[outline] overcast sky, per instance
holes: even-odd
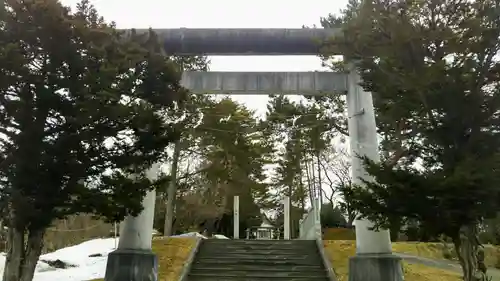
[[[272,0],[235,1],[223,0],[182,0],[178,1],[156,0],[91,0],[98,11],[107,21],[115,21],[119,28],[178,28],[182,27],[193,28],[300,28],[304,25],[309,26],[319,25],[320,18],[326,16],[330,13],[336,13],[347,5],[347,0],[310,0],[306,1]],[[262,56],[254,57],[232,56],[230,57],[211,57],[211,70],[218,71],[312,71],[321,69],[320,61],[317,57],[307,56],[282,56],[278,57]],[[245,103],[248,107],[257,110],[258,114],[263,114],[266,108],[267,96],[233,96],[234,99]],[[74,7],[80,0],[62,0],[62,4]]]

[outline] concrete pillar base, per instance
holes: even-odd
[[[105,281],[158,281],[158,263],[157,256],[152,251],[144,250],[133,250],[117,249],[109,254],[108,257],[105,276]]]
[[[360,254],[350,258],[349,265],[349,281],[404,281],[402,264],[401,262],[401,258],[391,254]]]

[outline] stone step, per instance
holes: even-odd
[[[203,248],[212,249],[236,250],[249,250],[253,249],[276,250],[293,250],[302,251],[307,250],[316,249],[316,245],[306,245],[298,244],[300,245],[286,244],[249,244],[237,243],[233,244],[231,243],[225,244],[221,244],[203,243],[202,246]]]
[[[228,252],[222,255],[217,255],[220,257],[235,259],[241,259],[252,258],[258,260],[276,260],[274,259],[281,260],[307,260],[312,259],[317,260],[319,256],[310,254],[270,254],[257,252],[237,253]],[[212,257],[216,257],[210,252],[204,252],[202,251],[198,253],[198,257],[201,258]]]
[[[203,247],[198,251],[202,255],[216,255],[237,254],[245,254],[268,255],[313,255],[317,253],[316,251],[310,249],[306,251],[302,251],[293,249],[233,249],[227,250],[229,249],[213,248],[207,248]]]
[[[319,257],[315,258],[305,259],[274,259],[270,258],[266,259],[256,259],[250,256],[251,257],[239,258],[239,259],[223,257],[216,257],[196,258],[193,264],[198,264],[209,265],[207,264],[242,265],[244,264],[249,265],[259,265],[263,266],[276,265],[321,265],[322,263]]]
[[[206,239],[205,241],[204,239],[204,244],[220,244],[224,245],[229,244],[237,244],[258,245],[314,245],[316,242],[313,240],[254,240],[238,239],[232,240],[234,239]]]
[[[273,278],[265,277],[248,277],[244,276],[234,277],[215,276],[217,277],[209,276],[188,276],[188,281],[270,281],[268,280],[277,281],[330,281],[327,277],[316,278],[306,277],[271,277]]]
[[[214,240],[209,239],[203,241],[192,265],[187,281],[312,281],[329,281],[327,273],[320,256],[315,241],[301,240]]]
[[[273,250],[296,251],[306,251],[310,252],[312,251],[316,252],[316,245],[310,246],[287,246],[261,245],[247,245],[243,244],[239,245],[220,245],[206,244],[202,243],[201,248],[209,250],[223,250],[227,251],[240,250]]]
[[[289,244],[306,243],[310,243],[314,241],[315,240],[303,240],[295,239],[287,240],[283,239],[277,240],[267,240],[247,239],[207,239],[203,241],[206,241],[216,243],[224,243],[229,242],[240,243],[267,244],[271,243],[276,244]]]
[[[233,269],[244,271],[262,271],[267,272],[272,271],[289,271],[312,272],[324,272],[324,267],[321,265],[277,265],[273,264],[272,266],[264,266],[260,264],[237,264],[231,265],[225,264],[221,265],[216,263],[214,264],[207,264],[204,263],[200,264],[193,264],[192,269],[200,271],[201,270],[211,271],[212,270],[222,270]]]
[[[297,260],[301,260],[314,258],[318,258],[318,255],[314,254],[294,253],[284,253],[270,254],[266,253],[249,251],[245,253],[240,253],[228,252],[218,255],[218,257],[232,258],[235,259],[243,258],[247,258],[251,257],[255,259],[278,259],[282,260],[284,259]],[[200,251],[197,256],[201,258],[208,257],[215,257],[212,252],[206,251]]]
[[[244,276],[248,278],[264,278],[266,277],[270,279],[277,278],[294,278],[298,277],[305,278],[322,278],[326,276],[325,272],[303,272],[305,273],[299,272],[265,272],[243,271],[231,271],[219,270],[221,271],[202,272],[196,271],[192,271],[189,275],[189,277],[197,277],[201,276],[206,277],[239,277]]]

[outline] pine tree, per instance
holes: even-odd
[[[389,227],[394,220],[418,221],[430,235],[445,234],[453,239],[464,273],[464,280],[469,281],[485,278],[485,269],[481,264],[481,248],[477,236],[480,222],[495,215],[500,197],[499,180],[499,120],[500,100],[499,73],[500,65],[497,56],[500,46],[500,3],[494,0],[476,1],[443,0],[417,1],[389,0],[360,2],[353,0],[340,18],[331,17],[326,21],[344,29],[344,37],[331,42],[326,52],[334,50],[342,52],[347,60],[357,60],[365,91],[373,92],[379,130],[386,151],[393,151],[392,160],[376,164],[366,161],[368,172],[375,177],[375,182],[366,182],[366,187],[354,187],[351,193],[353,206],[365,216],[380,226]]]
[[[0,125],[0,170],[2,207],[7,218],[9,247],[3,281],[32,281],[36,263],[41,252],[44,233],[54,220],[78,213],[92,213],[112,221],[118,221],[128,214],[136,215],[140,210],[142,197],[155,185],[145,175],[145,171],[162,157],[166,146],[177,138],[166,116],[168,109],[183,96],[179,81],[180,77],[177,65],[163,55],[155,34],[122,33],[103,20],[87,0],[81,2],[74,14],[55,0],[3,1],[0,23]]]

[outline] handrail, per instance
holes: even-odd
[[[299,239],[306,240],[312,240],[321,239],[321,229],[320,210],[319,199],[315,199],[308,213],[304,214],[303,218],[299,222],[300,225],[299,230]]]

